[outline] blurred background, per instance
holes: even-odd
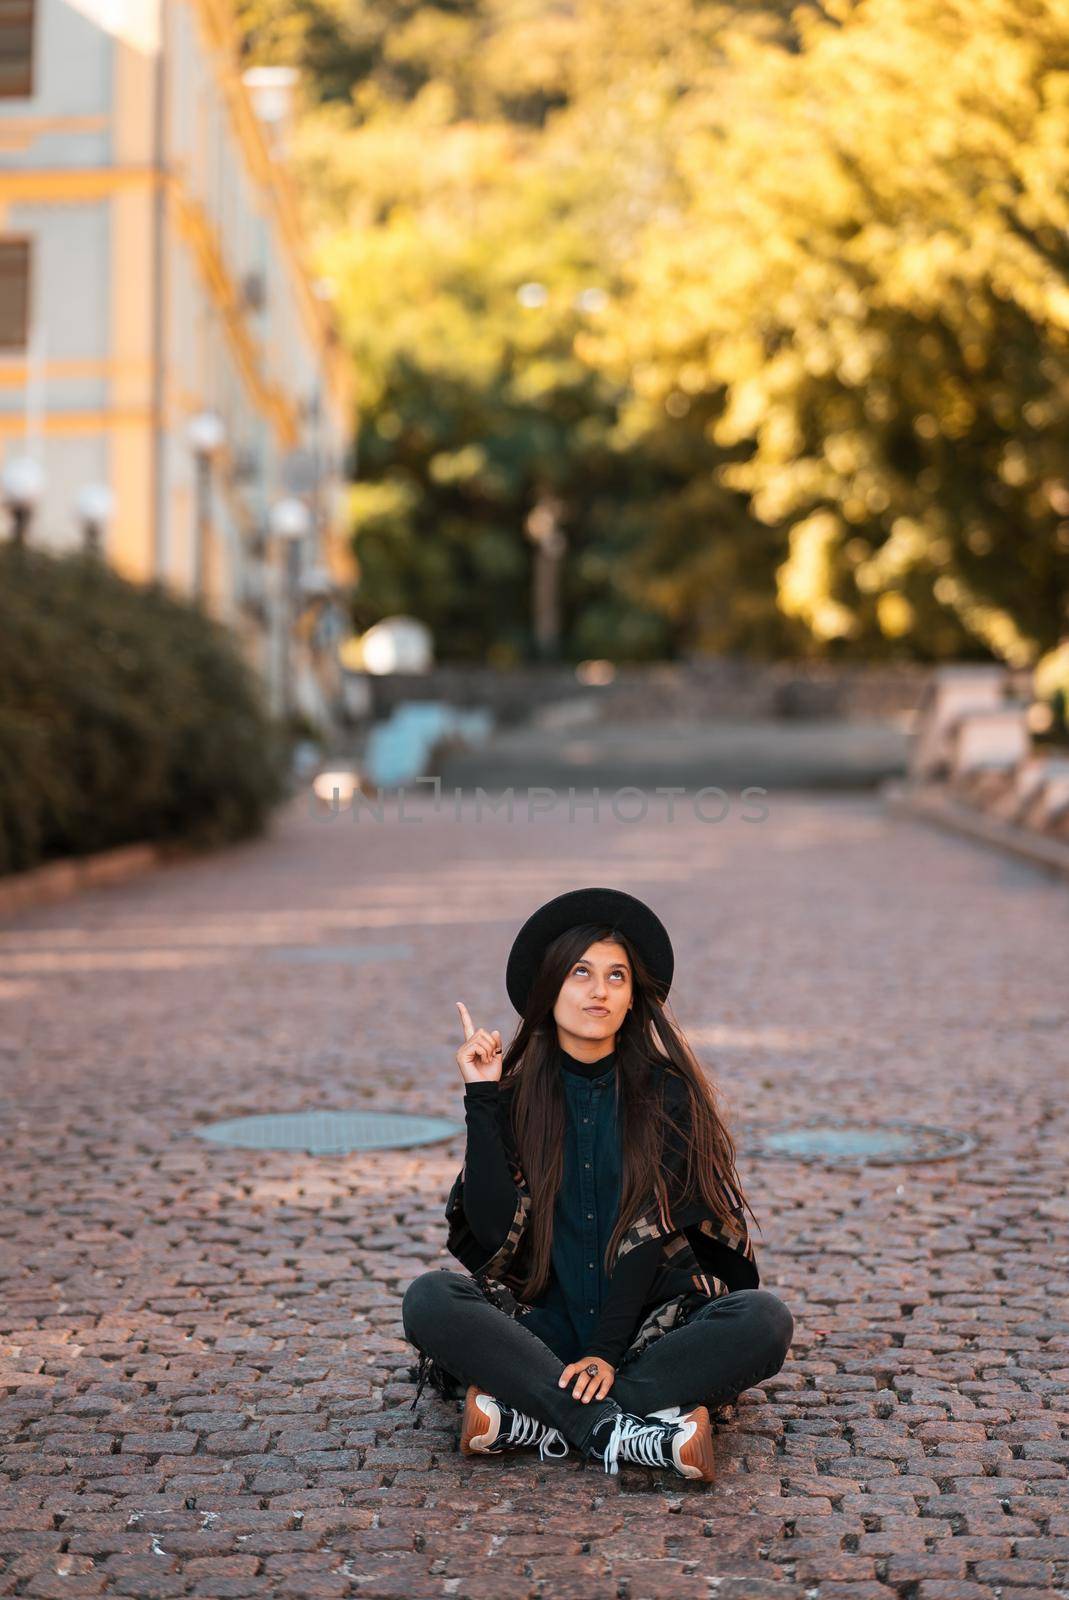
[[[455,780],[869,785],[912,770],[909,740],[936,716],[941,741],[913,776],[962,780],[962,795],[1016,814],[1042,774],[1045,829],[1063,829],[1069,637],[1069,19],[1057,0],[833,0],[823,4],[616,0],[0,0],[0,440],[5,541],[0,549],[0,872],[145,839],[221,840],[257,830],[295,785],[376,787],[432,771]],[[962,710],[981,717],[968,748],[957,746]]]

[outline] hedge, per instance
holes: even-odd
[[[287,767],[283,734],[267,711],[260,682],[229,630],[159,584],[132,585],[91,554],[54,554],[8,543],[0,547],[0,873],[25,870],[57,856],[77,856],[133,842],[175,840],[208,846],[263,831],[271,807],[287,793]]]

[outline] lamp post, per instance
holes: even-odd
[[[302,597],[308,600],[328,601],[333,593],[334,585],[330,572],[324,565],[319,564],[312,567],[302,576],[300,585]]]
[[[535,548],[532,601],[533,630],[539,657],[544,660],[555,659],[559,651],[560,623],[559,588],[561,563],[568,543],[558,522],[564,508],[561,501],[551,493],[542,493],[526,520],[526,531]]]
[[[43,468],[36,458],[29,456],[14,456],[5,461],[2,474],[2,494],[11,516],[11,541],[19,548],[24,547],[28,530],[34,511],[42,496],[45,485]]]
[[[102,552],[104,532],[114,510],[114,495],[108,485],[94,482],[84,485],[78,493],[76,504],[77,516],[82,528],[84,549],[87,553],[99,556]]]
[[[293,679],[293,637],[295,626],[302,542],[312,529],[312,514],[304,501],[292,496],[276,502],[270,513],[270,528],[275,540],[282,551],[282,598],[279,652],[280,657],[281,699],[284,718],[288,721],[294,708]]]
[[[196,599],[202,602],[205,592],[205,567],[211,515],[211,475],[212,461],[225,441],[226,429],[222,418],[213,410],[202,410],[191,417],[187,426],[187,439],[194,454],[195,466],[195,519],[193,561],[193,592]]]

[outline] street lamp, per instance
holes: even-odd
[[[293,543],[303,538],[310,532],[312,524],[311,512],[305,502],[295,497],[287,497],[275,503],[270,514],[271,531],[279,538]]]
[[[187,438],[194,455],[196,468],[193,591],[198,601],[204,597],[205,562],[211,514],[211,468],[213,458],[221,448],[226,438],[226,429],[222,418],[213,410],[202,410],[191,417],[187,425]]]
[[[560,568],[568,542],[560,526],[560,517],[564,509],[563,503],[551,493],[542,493],[526,520],[526,532],[535,547],[532,601],[532,621],[538,654],[544,660],[556,658],[559,649],[560,629]]]
[[[585,312],[598,313],[606,309],[609,299],[607,292],[599,286],[589,286],[579,291],[575,296],[573,302],[575,309]]]
[[[43,468],[36,458],[28,456],[14,456],[5,461],[2,474],[2,487],[3,499],[11,514],[12,541],[18,548],[24,546],[27,532],[33,513],[42,496],[45,485]]]
[[[78,519],[82,527],[84,547],[87,553],[101,555],[104,531],[114,511],[114,496],[109,486],[98,481],[83,485],[77,496],[76,505]]]
[[[333,593],[334,583],[329,569],[322,564],[311,567],[302,577],[300,585],[302,596],[309,600],[328,600]]]
[[[293,709],[293,637],[295,629],[302,542],[312,530],[313,523],[312,514],[304,501],[292,496],[276,502],[271,510],[269,520],[271,532],[285,553],[283,560],[283,603],[279,645],[283,714],[288,720]]]

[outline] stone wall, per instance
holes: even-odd
[[[921,664],[879,665],[794,662],[758,663],[735,658],[718,658],[689,662],[621,665],[609,685],[584,684],[573,666],[533,665],[503,671],[479,666],[439,665],[426,674],[393,674],[369,678],[374,717],[379,719],[409,700],[434,700],[461,707],[487,707],[501,726],[519,723],[543,706],[576,698],[596,701],[604,720],[681,720],[826,717],[830,718],[889,717],[917,709],[932,668]]]

